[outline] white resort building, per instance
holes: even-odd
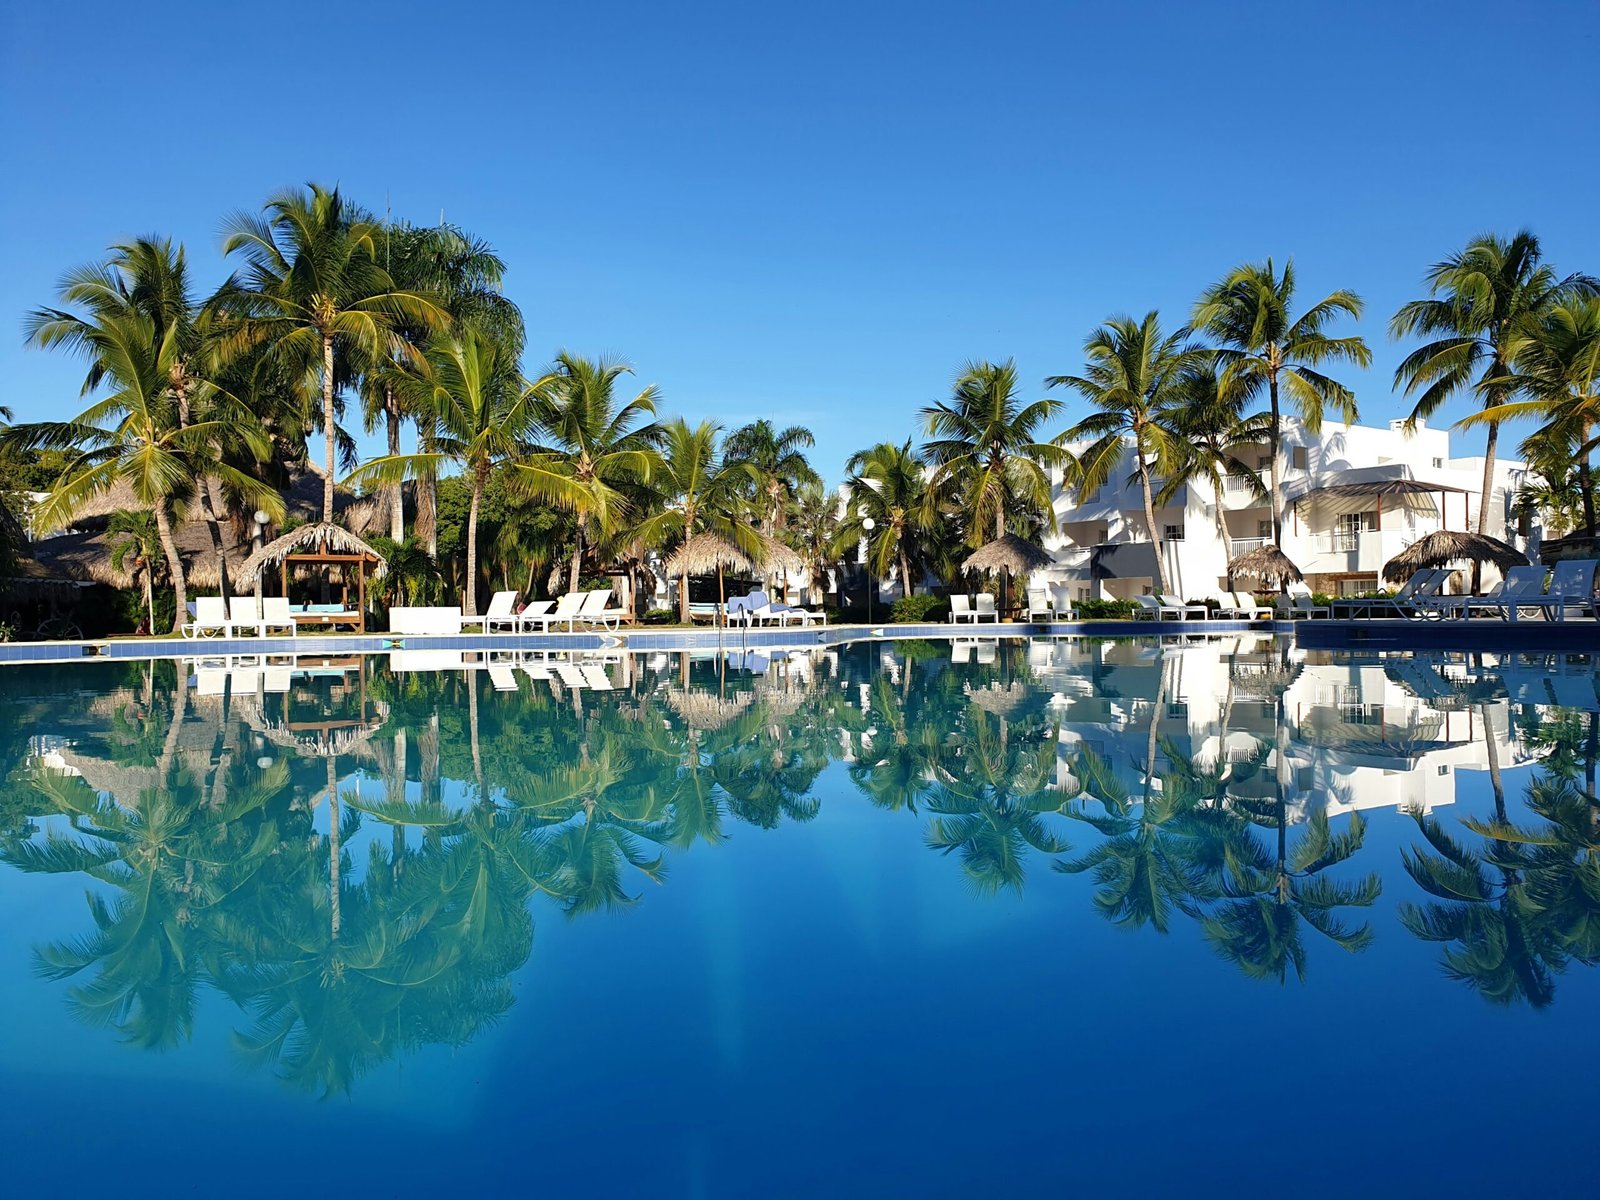
[[[1379,588],[1382,566],[1417,538],[1439,529],[1475,530],[1483,482],[1484,458],[1451,458],[1448,430],[1420,426],[1410,435],[1398,419],[1385,427],[1325,423],[1316,435],[1297,422],[1287,421],[1282,449],[1283,551],[1303,572],[1310,590],[1337,595],[1357,594]],[[1130,451],[1100,491],[1082,499],[1056,475],[1054,505],[1059,532],[1043,541],[1057,561],[1031,579],[1074,599],[1126,599],[1155,590],[1155,549],[1146,533],[1142,499]],[[1238,481],[1228,480],[1221,501],[1226,544],[1217,526],[1216,499],[1208,483],[1182,487],[1171,505],[1157,509],[1169,591],[1190,599],[1206,596],[1226,585],[1226,561],[1271,540],[1271,512],[1267,502]],[[1527,469],[1522,462],[1497,460],[1487,532],[1532,554],[1540,538],[1537,522],[1520,525],[1510,511]],[[1264,445],[1240,457],[1268,479],[1268,448]]]

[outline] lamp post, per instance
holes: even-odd
[[[264,532],[269,520],[268,513],[257,509],[253,514],[252,543],[252,552],[259,552],[263,546]],[[260,609],[262,597],[262,572],[258,570],[256,574],[254,592],[258,613]]]
[[[865,564],[868,582],[867,591],[867,607],[868,625],[872,625],[874,583],[870,560],[871,556],[870,536],[875,527],[875,520],[869,516],[863,519],[862,527],[867,535],[867,543]]]

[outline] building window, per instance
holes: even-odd
[[[1442,469],[1444,465],[1444,460],[1440,457],[1435,457],[1431,460],[1433,468],[1438,469]]]
[[[1357,550],[1363,523],[1363,513],[1350,513],[1337,516],[1332,539],[1332,549],[1336,552]]]
[[[1291,455],[1292,469],[1304,471],[1309,469],[1309,455],[1306,447],[1293,447]]]
[[[1258,471],[1270,471],[1272,467],[1272,455],[1264,454],[1258,457],[1257,464]]]
[[[1185,538],[1185,528],[1183,524],[1169,524],[1164,526],[1164,531],[1163,536],[1165,541],[1183,541]]]
[[[1258,537],[1269,540],[1272,538],[1272,523],[1270,519],[1258,520]]]
[[[1167,706],[1167,717],[1170,719],[1186,719],[1188,715],[1188,707],[1187,702],[1169,702]]]
[[[1300,791],[1310,791],[1315,784],[1314,770],[1310,768],[1297,768],[1296,773],[1296,788]]]

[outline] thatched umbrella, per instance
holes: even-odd
[[[282,535],[252,554],[240,568],[240,581],[251,586],[265,568],[282,565],[289,556],[304,552],[312,555],[337,556],[341,559],[356,556],[373,560],[373,578],[382,578],[387,570],[386,560],[357,535],[338,525],[318,522],[300,527]]]
[[[961,565],[963,571],[999,572],[1002,580],[1001,609],[1006,609],[1006,586],[1009,576],[1015,574],[1027,575],[1050,564],[1054,559],[1040,547],[1014,534],[1008,533],[986,544],[965,559]]]
[[[702,532],[690,537],[667,558],[665,566],[669,576],[678,576],[682,581],[684,604],[687,605],[687,577],[692,574],[702,574],[715,569],[718,579],[719,608],[725,601],[724,590],[724,571],[728,568],[747,571],[753,570],[756,565],[749,556],[730,542],[715,534]]]
[[[1303,580],[1303,573],[1275,544],[1267,543],[1233,559],[1227,564],[1229,576],[1242,576],[1281,586]]]
[[[803,559],[795,550],[769,536],[764,535],[760,567],[765,572],[778,571],[783,577],[783,591],[782,600],[787,604],[788,596],[788,578],[791,572],[799,571],[804,565]]]
[[[1426,535],[1411,544],[1384,565],[1382,573],[1385,581],[1399,583],[1408,579],[1418,570],[1431,567],[1442,567],[1454,563],[1492,563],[1504,573],[1512,567],[1529,565],[1526,555],[1499,539],[1472,532],[1440,530]]]

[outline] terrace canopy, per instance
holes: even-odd
[[[287,597],[290,572],[297,567],[355,568],[357,583],[357,600],[354,623],[358,632],[364,632],[367,577],[382,578],[387,570],[386,560],[361,538],[337,525],[321,522],[301,527],[284,534],[251,555],[240,569],[240,582],[245,586],[253,585],[265,569],[276,566],[280,569],[283,594]],[[349,609],[348,584],[344,588],[344,608]]]
[[[1446,499],[1451,494],[1461,495],[1462,527],[1468,524],[1467,504],[1468,490],[1457,487],[1406,478],[1394,478],[1336,484],[1310,489],[1289,501],[1298,521],[1301,505],[1308,505],[1334,515],[1363,512],[1376,506],[1380,523],[1384,507],[1430,513],[1437,512],[1442,525],[1447,522]]]

